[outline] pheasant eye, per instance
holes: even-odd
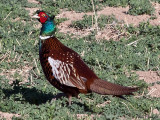
[[[40,15],[43,17],[45,17],[45,14]]]

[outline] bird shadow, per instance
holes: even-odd
[[[28,87],[26,86],[20,85],[18,81],[15,81],[10,85],[14,88],[12,89],[5,89],[3,88],[2,90],[5,96],[3,97],[8,98],[9,98],[13,95],[15,95],[14,100],[17,101],[21,101],[22,103],[25,102],[23,103],[28,102],[30,104],[40,105],[46,103],[48,100],[49,102],[53,99],[59,99],[64,96],[66,95],[63,93],[59,93],[55,95],[54,95],[51,93],[45,93],[33,87],[33,88]],[[16,97],[17,94],[21,94],[23,96],[21,97]]]
[[[83,106],[85,112],[89,112],[94,113],[94,111],[87,105],[83,103],[76,101],[74,101],[73,104],[77,104],[77,105],[82,107]],[[72,109],[71,106],[70,109]]]
[[[1,89],[5,96],[3,97],[9,99],[10,99],[11,96],[14,100],[15,101],[20,101],[25,104],[27,101],[30,104],[38,105],[45,104],[47,102],[51,102],[53,100],[57,100],[62,98],[63,97],[67,97],[65,93],[59,93],[55,95],[53,95],[53,93],[49,92],[51,93],[45,93],[40,90],[35,88],[36,87],[28,87],[25,85],[19,84],[19,82],[20,81],[16,80],[11,84],[12,88],[13,89],[9,88],[8,89],[4,88],[1,88]],[[92,111],[86,104],[79,103],[81,102],[73,101],[72,104],[77,104],[79,106],[84,106],[85,110],[85,111],[89,111],[93,112]],[[66,103],[62,103],[62,106],[66,106],[67,103],[67,106],[71,109],[72,109],[71,105],[70,107],[67,100]],[[20,97],[19,95],[20,93]]]

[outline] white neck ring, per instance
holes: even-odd
[[[51,36],[41,36],[41,35],[38,37],[42,40],[43,40],[53,37],[53,35]]]

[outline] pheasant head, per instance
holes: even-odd
[[[41,31],[40,34],[40,39],[46,39],[50,37],[50,36],[54,36],[55,30],[56,32],[56,27],[54,21],[54,17],[56,16],[51,17],[48,15],[43,11],[37,11],[37,14],[34,15],[33,18],[37,18],[42,25]]]

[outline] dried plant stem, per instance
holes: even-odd
[[[97,57],[96,60],[101,71],[101,66]]]
[[[157,90],[156,88],[152,88],[147,95],[150,95]]]
[[[120,103],[122,103],[126,106],[129,112],[131,113],[130,109],[129,108],[126,103],[122,102]]]
[[[93,9],[94,14],[95,18],[95,24],[96,30],[98,33],[98,29],[97,16],[95,10],[95,8],[93,0],[91,0]]]
[[[16,40],[19,46],[21,46],[21,45],[17,39]]]
[[[148,58],[147,61],[147,66],[146,64],[147,70],[149,70],[150,60],[150,56],[149,58],[150,53],[147,48],[148,47],[145,47],[146,51],[146,54]]]
[[[93,26],[93,19],[94,21],[93,17],[93,13],[92,16],[92,28]]]
[[[7,15],[5,19],[4,17],[4,22],[12,12],[11,10],[8,15]]]
[[[35,65],[37,69],[38,75],[40,75],[40,71],[39,70],[35,59],[34,58]]]
[[[133,44],[138,44],[136,43],[144,38],[141,38],[128,44],[125,46],[129,46]]]

